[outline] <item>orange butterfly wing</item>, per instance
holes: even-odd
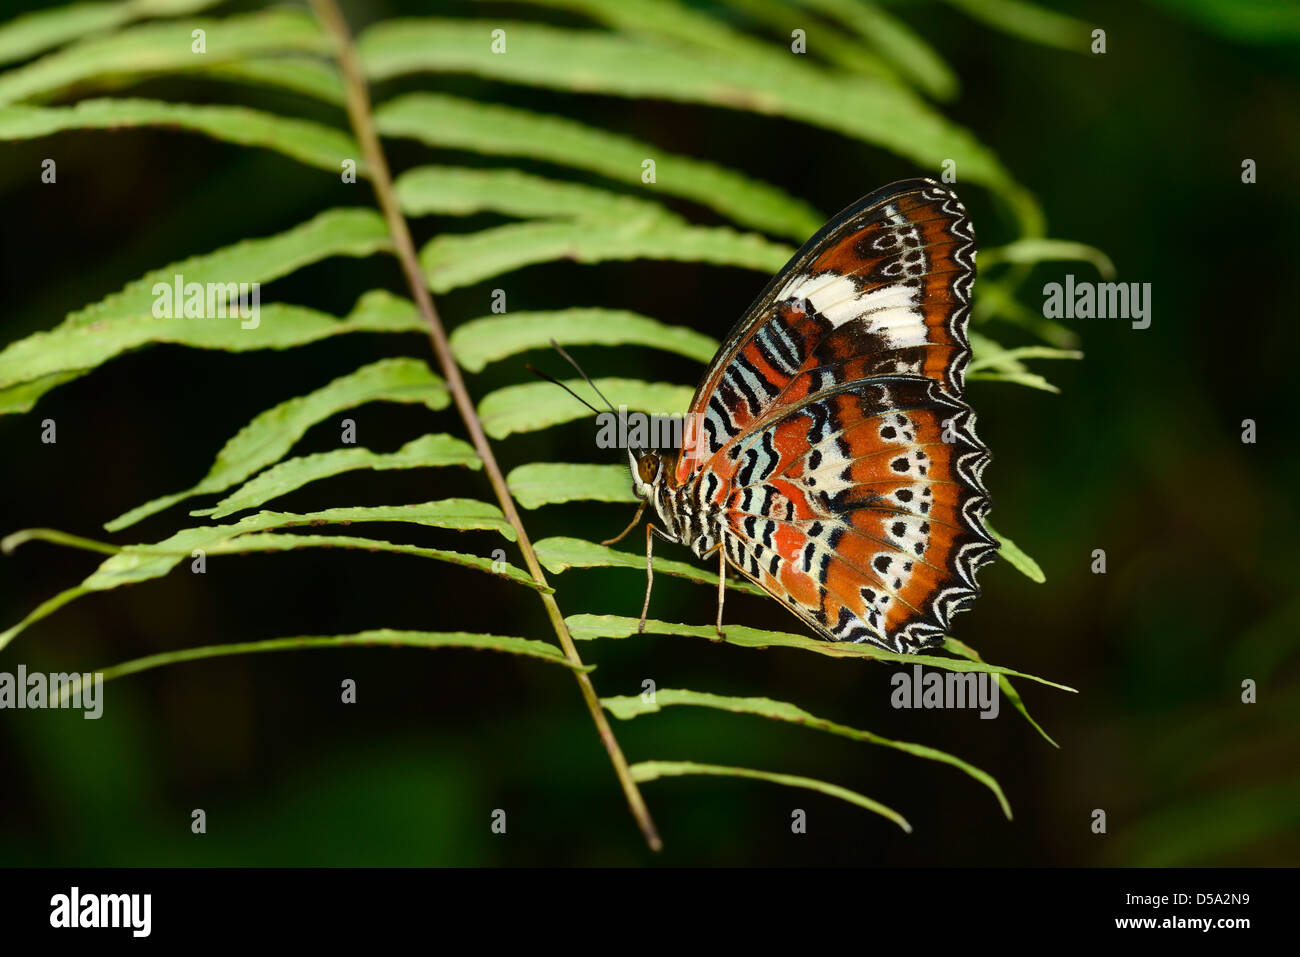
[[[729,336],[692,400],[687,439],[672,476],[677,485],[692,485],[698,500],[721,517],[721,541],[730,563],[831,640],[868,641],[896,651],[913,650],[940,641],[950,619],[978,594],[975,571],[998,547],[982,524],[989,502],[980,477],[990,455],[974,433],[975,415],[963,398],[963,372],[970,355],[966,335],[975,256],[974,231],[956,194],[932,180],[910,180],[879,190],[845,210],[808,242],[773,280]]]

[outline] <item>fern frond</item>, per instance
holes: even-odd
[[[920,665],[963,673],[986,673],[1026,679],[1063,691],[1074,692],[1073,688],[1050,680],[1004,667],[964,658],[948,658],[925,654],[899,654],[866,643],[830,642],[797,634],[729,625],[725,629],[725,637],[718,636],[714,625],[691,625],[647,619],[644,634],[697,638],[752,649],[787,648],[808,651],[824,656]],[[637,618],[623,616],[582,614],[569,617],[569,622],[575,638],[628,638],[639,634]],[[639,567],[644,570],[644,556]]]
[[[991,775],[944,751],[919,744],[892,739],[871,732],[850,727],[815,716],[793,704],[764,697],[744,697],[724,696],[681,689],[656,689],[653,695],[622,696],[602,699],[602,704],[615,716],[624,720],[658,712],[668,706],[697,706],[739,714],[763,716],[770,719],[803,726],[853,740],[891,748],[911,755],[957,767],[992,791],[1007,818],[1012,819],[1011,807],[998,783]]]
[[[320,547],[354,548],[390,552],[428,558],[493,574],[537,590],[543,588],[531,576],[506,562],[458,552],[400,544],[358,536],[268,535],[269,530],[330,523],[397,522],[452,529],[492,529],[513,541],[514,531],[495,506],[472,500],[450,500],[413,506],[337,508],[302,514],[261,511],[228,526],[213,525],[184,529],[156,543],[122,546],[79,585],[46,602],[13,627],[0,634],[0,650],[25,629],[78,596],[163,577],[199,550],[206,554],[229,554]],[[36,537],[21,531],[0,544],[0,550],[10,552],[16,544]]]
[[[825,216],[804,202],[771,185],[711,163],[667,151],[661,147],[586,125],[565,117],[538,114],[513,107],[465,100],[443,94],[411,93],[378,105],[374,119],[384,136],[414,138],[430,146],[537,160],[598,174],[646,193],[643,178],[645,160],[654,159],[657,175],[651,193],[686,198],[718,212],[737,223],[802,242],[824,222]]]
[[[644,575],[646,567],[644,552],[638,554],[567,536],[554,536],[535,543],[537,556],[547,570],[556,575],[571,569],[610,568],[623,568],[639,570]],[[717,574],[695,563],[670,559],[655,555],[652,563],[655,574],[664,574],[715,587],[719,584]],[[728,589],[756,595],[764,595],[761,589],[746,580],[728,580]],[[576,638],[576,622],[586,622],[585,616],[571,616],[568,620]],[[636,629],[636,620],[631,618],[633,634]]]
[[[1031,42],[1082,54],[1087,52],[1090,29],[1089,24],[1075,18],[1023,0],[946,0],[950,5],[990,27]]]
[[[407,443],[393,453],[376,453],[361,447],[338,449],[284,460],[259,473],[217,503],[213,508],[193,510],[190,515],[219,519],[249,508],[256,507],[315,481],[356,470],[383,470],[453,466],[463,466],[476,470],[481,469],[482,462],[468,443],[447,434],[435,434],[420,437]]]
[[[141,315],[150,315],[157,297],[153,287],[159,283],[172,283],[176,275],[183,275],[187,283],[266,283],[290,274],[303,267],[335,256],[364,257],[391,250],[391,244],[381,216],[373,209],[356,207],[327,210],[296,226],[273,236],[245,240],[214,251],[189,257],[153,270],[128,284],[123,289],[68,315],[64,324],[81,325]]]
[[[579,184],[553,180],[509,169],[477,169],[423,166],[408,171],[397,178],[394,185],[399,203],[408,217],[434,214],[468,215],[488,211],[521,218],[554,219],[568,218],[619,221],[626,219],[661,218],[667,222],[683,222],[678,216],[656,202]]]
[[[877,4],[860,0],[800,0],[802,5],[833,17],[854,32],[864,43],[873,48],[905,79],[911,82],[928,95],[943,101],[952,99],[957,93],[959,80],[938,52],[925,40],[905,23]]]
[[[1112,261],[1104,252],[1092,246],[1077,242],[1040,237],[1026,237],[1001,246],[990,247],[980,252],[980,267],[984,269],[1004,264],[1036,264],[1045,262],[1082,261],[1093,265],[1104,280],[1115,279],[1116,270]]]
[[[499,439],[515,433],[535,431],[587,417],[589,413],[570,396],[546,382],[528,382],[504,387],[488,394],[479,402],[478,413],[488,436]],[[593,380],[596,387],[618,406],[634,411],[666,416],[681,413],[688,405],[693,392],[691,387],[618,378],[598,378]],[[604,405],[582,380],[567,380],[563,383],[580,395],[588,395],[594,406],[600,408]]]
[[[480,372],[490,363],[531,350],[548,348],[552,340],[561,345],[632,345],[675,353],[705,363],[709,362],[719,347],[718,339],[687,327],[672,325],[629,311],[594,308],[573,308],[548,312],[515,312],[466,320],[451,334],[451,343],[460,366],[471,372]]]
[[[286,349],[340,335],[362,332],[398,333],[423,331],[420,319],[411,303],[378,289],[363,296],[349,315],[339,318],[309,308],[276,303],[261,305],[257,319],[243,321],[233,314],[225,318],[156,318],[148,313],[92,324],[59,326],[49,332],[35,333],[0,352],[0,408],[26,412],[10,393],[15,387],[65,375],[58,385],[91,371],[118,355],[149,345],[168,344],[231,352]]]
[[[724,766],[685,761],[645,761],[632,765],[631,770],[635,779],[642,783],[662,778],[689,775],[703,775],[748,778],[817,792],[840,799],[876,813],[895,823],[905,832],[911,833],[912,827],[903,816],[893,809],[859,793],[830,783],[807,777],[739,767]]]
[[[128,28],[106,36],[87,39],[0,74],[0,105],[51,96],[72,86],[104,79],[145,78],[156,74],[194,71],[252,56],[293,52],[322,54],[330,52],[329,42],[310,15],[298,10],[276,9],[216,19],[185,19],[180,21],[150,23]],[[193,31],[204,30],[206,53],[202,56],[193,55]]]
[[[190,648],[147,656],[95,670],[107,681],[166,666],[200,660],[239,655],[326,648],[452,648],[501,652],[532,658],[580,671],[591,671],[591,666],[575,666],[555,646],[545,642],[517,637],[460,632],[429,632],[374,629],[348,635],[324,636],[300,636]]]
[[[939,115],[924,100],[896,85],[833,73],[795,62],[795,58],[772,52],[761,59],[766,69],[755,69],[755,57],[706,57],[665,43],[610,33],[559,29],[526,22],[498,20],[474,22],[416,18],[385,21],[366,29],[357,42],[368,75],[375,80],[422,72],[470,73],[499,82],[515,82],[579,92],[691,102],[788,117],[879,145],[931,169],[938,169],[946,158],[955,160],[967,180],[1001,190],[1024,215],[1032,201],[1018,189],[996,156],[967,131]],[[510,55],[496,57],[482,40],[493,29],[505,30]]]
[[[434,374],[424,362],[412,359],[389,359],[375,362],[339,378],[307,395],[287,400],[255,417],[224,445],[206,476],[196,485],[183,491],[151,500],[106,523],[104,527],[110,531],[118,531],[183,500],[197,495],[222,492],[282,458],[311,426],[340,411],[374,401],[421,404],[434,411],[447,407],[450,397],[442,379]]]
[[[106,33],[140,19],[155,17],[179,16],[196,12],[216,5],[219,0],[126,0],[118,3],[79,3],[26,14],[0,26],[0,65],[24,59],[89,35]]]
[[[186,104],[143,99],[109,98],[82,101],[70,106],[35,106],[20,104],[0,106],[0,141],[34,139],[69,130],[107,130],[148,127],[171,128],[199,133],[232,144],[267,148],[311,166],[338,173],[346,159],[356,161],[358,175],[368,175],[357,144],[346,133],[316,122],[243,107]]]
[[[548,221],[511,224],[468,234],[441,234],[423,247],[419,257],[430,289],[441,294],[535,264],[564,260],[586,263],[639,259],[708,263],[741,267],[764,273],[775,273],[790,257],[794,250],[751,233],[740,233],[725,227],[703,227],[683,223],[656,214],[625,221]]]

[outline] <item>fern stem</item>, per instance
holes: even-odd
[[[72,547],[112,555],[120,552],[122,547],[48,528],[30,528],[14,532],[0,540],[0,553],[9,554],[25,542],[41,540]]]
[[[556,600],[550,592],[544,573],[487,439],[452,352],[445,331],[422,272],[406,220],[397,203],[389,169],[373,120],[367,84],[349,28],[335,0],[310,0],[316,16],[336,41],[336,54],[343,76],[347,111],[371,174],[371,181],[414,301],[427,325],[433,348],[449,389],[503,511],[517,533],[519,547],[531,576],[548,591],[540,595],[566,657],[577,668],[584,667]],[[652,851],[662,850],[662,841],[587,672],[575,670],[575,678],[625,794],[629,807]]]

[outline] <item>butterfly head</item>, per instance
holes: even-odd
[[[629,443],[628,453],[633,479],[635,495],[644,502],[654,503],[656,510],[662,512],[659,492],[663,485],[664,465],[662,457],[654,450],[634,447]],[[596,385],[573,359],[553,338],[550,344],[579,374],[582,378],[605,403],[612,413],[616,414],[613,406]],[[568,385],[530,365],[529,369],[540,377],[559,386],[592,411],[600,415],[600,411],[572,390]]]
[[[629,448],[628,453],[634,484],[634,492],[639,499],[654,501],[658,487],[663,477],[663,460],[657,452],[650,450],[641,450]]]

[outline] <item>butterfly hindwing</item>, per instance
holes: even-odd
[[[915,650],[941,635],[951,618],[978,593],[973,571],[996,547],[981,528],[987,499],[970,491],[980,487],[980,472],[989,456],[968,429],[969,408],[919,377],[880,377],[867,384],[828,392],[748,435],[706,468],[705,489],[716,489],[712,503],[721,513],[724,547],[732,564],[834,640],[869,641],[900,651]]]

